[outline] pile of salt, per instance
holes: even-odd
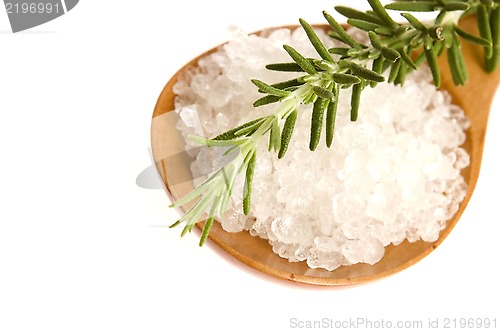
[[[312,268],[336,269],[340,266],[363,262],[373,264],[383,257],[385,246],[407,241],[436,241],[447,220],[455,214],[466,193],[466,184],[459,172],[469,164],[468,154],[461,148],[469,123],[462,110],[452,104],[447,92],[435,91],[429,72],[423,69],[409,75],[403,87],[383,83],[372,89],[363,91],[358,122],[349,121],[349,93],[342,93],[339,103],[333,147],[329,149],[321,145],[314,153],[308,150],[311,111],[306,107],[301,109],[292,141],[285,157],[280,160],[267,151],[266,141],[259,147],[257,164],[255,170],[251,213],[248,217],[242,213],[240,196],[234,195],[231,209],[218,219],[224,229],[230,232],[247,230],[253,235],[267,239],[276,253],[292,262],[305,261]],[[260,96],[248,78],[256,78],[270,83],[290,79],[289,73],[268,72],[264,67],[266,63],[290,61],[281,46],[288,43],[306,56],[316,56],[302,30],[291,31],[280,28],[266,37],[249,36],[237,31],[235,38],[218,51],[204,58],[196,71],[190,73],[175,86],[181,119],[177,126],[186,136],[193,132],[193,121],[200,121],[206,136],[211,137],[253,119],[267,114],[271,105],[254,109],[252,103]],[[195,185],[204,180],[206,165],[214,162],[207,153],[200,153],[192,166]],[[328,47],[332,47],[332,41],[318,31]],[[235,188],[242,188],[244,179],[240,179]],[[190,150],[194,143],[186,142],[186,150]]]

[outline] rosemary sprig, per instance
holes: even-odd
[[[446,51],[454,84],[465,85],[468,76],[461,50],[461,41],[476,43],[484,48],[485,70],[494,71],[500,61],[500,0],[398,0],[384,6],[377,0],[367,0],[372,9],[364,12],[342,6],[335,7],[336,11],[345,16],[348,24],[368,33],[369,41],[365,44],[356,40],[325,10],[323,14],[331,29],[330,37],[341,42],[344,46],[328,49],[320,39],[311,25],[303,19],[298,20],[319,57],[313,59],[305,57],[289,45],[284,45],[284,49],[291,58],[291,62],[270,64],[265,68],[276,71],[297,72],[300,76],[292,80],[270,84],[254,79],[253,83],[264,96],[253,103],[255,107],[277,103],[276,109],[267,116],[253,120],[210,139],[191,137],[194,141],[207,146],[227,146],[227,154],[234,153],[235,157],[231,161],[211,175],[206,181],[184,197],[176,201],[172,206],[178,207],[196,200],[194,204],[172,227],[185,223],[181,236],[192,230],[194,225],[205,215],[206,219],[199,245],[205,242],[215,218],[227,210],[236,179],[241,174],[245,175],[243,194],[243,213],[248,214],[251,210],[251,196],[253,176],[257,159],[256,151],[259,142],[267,136],[269,151],[276,152],[279,159],[284,157],[292,137],[298,114],[299,105],[312,104],[311,121],[310,150],[314,151],[320,143],[323,125],[326,133],[325,144],[330,147],[333,141],[338,100],[340,92],[351,93],[350,121],[356,121],[360,110],[360,96],[366,87],[374,87],[387,79],[382,74],[388,71],[387,82],[404,85],[406,75],[426,61],[430,67],[434,83],[438,88],[441,80],[436,58]],[[475,12],[480,35],[475,36],[459,28],[458,23],[461,18]],[[409,12],[436,12],[436,17],[428,22],[423,22]],[[402,24],[393,20],[388,10],[401,12]]]

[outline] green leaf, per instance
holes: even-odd
[[[386,46],[395,49],[397,49],[408,46],[411,41],[415,38],[418,38],[421,34],[422,33],[416,30],[412,30],[403,36],[389,37],[385,38],[384,41]]]
[[[373,31],[380,35],[389,36],[398,35],[398,33],[396,32],[391,28],[383,26],[378,26],[380,27],[376,27]]]
[[[405,62],[403,61],[400,66],[397,77],[396,78],[394,81],[394,85],[395,84],[403,85],[407,75],[409,68]]]
[[[348,61],[348,66],[351,72],[355,75],[363,79],[370,80],[368,81],[382,82],[386,79],[381,75],[367,68],[357,64],[353,62]]]
[[[360,104],[360,100],[362,89],[362,85],[361,83],[359,84],[353,85],[351,97],[351,103],[350,120],[352,121],[356,121],[358,117],[358,113]]]
[[[288,45],[284,45],[283,47],[296,63],[306,72],[311,75],[313,75],[317,74],[317,72],[313,65],[312,65],[310,61],[303,56],[292,47]]]
[[[422,31],[426,31],[426,26],[414,16],[408,13],[401,13],[401,17],[402,16],[417,30]]]
[[[250,211],[252,186],[256,162],[256,153],[257,152],[253,151],[246,170],[244,187],[245,191],[244,190],[243,207],[243,211],[245,215],[248,215]]]
[[[301,82],[296,78],[294,79],[293,79],[285,81],[272,84],[271,86],[278,89],[283,90],[288,88],[293,87],[299,86],[303,84],[303,82]]]
[[[381,51],[377,49],[375,49],[371,50],[368,54],[368,59],[372,59],[372,60],[380,57],[381,55]]]
[[[375,59],[372,64],[372,70],[377,73],[380,74],[383,72],[383,66],[385,59],[382,57],[378,57],[380,58]]]
[[[328,104],[326,118],[326,146],[330,148],[333,141],[335,127],[335,123],[338,105],[339,93],[339,86],[337,83],[334,87],[334,92],[335,98]]]
[[[401,57],[400,53],[396,50],[387,47],[383,47],[381,50],[382,54],[384,57],[386,59],[391,62],[395,62],[397,60]]]
[[[269,139],[269,143],[268,150],[270,151],[274,149],[276,151],[279,149],[281,140],[281,134],[277,118],[275,118],[272,123],[271,126],[270,134]]]
[[[356,19],[348,19],[347,22],[350,25],[357,28],[367,32],[371,31],[375,31],[376,29],[380,27],[379,25]]]
[[[280,97],[273,95],[267,95],[261,98],[260,98],[253,103],[253,107],[258,107],[273,103],[277,102],[281,100],[281,97]]]
[[[323,11],[323,14],[325,18],[334,31],[338,36],[338,38],[346,44],[354,48],[362,49],[361,45],[348,34],[347,33],[341,25],[329,14],[325,11]]]
[[[220,207],[221,207],[221,203],[224,199],[225,194],[224,194],[222,189],[215,195],[215,199],[213,201],[212,206],[208,215],[208,218],[205,223],[202,232],[199,243],[200,248],[205,243],[216,216],[221,212]]]
[[[439,88],[441,83],[441,79],[437,59],[436,52],[433,47],[429,49],[425,48],[424,47],[425,56],[428,64],[430,68],[434,83],[437,88]]]
[[[387,12],[383,5],[381,4],[379,0],[367,0],[376,15],[383,21],[384,21],[387,26],[391,28],[398,28],[399,24],[394,21]]]
[[[436,2],[431,1],[395,1],[385,6],[386,9],[401,11],[422,12],[429,12],[437,10]]]
[[[438,57],[442,55],[446,49],[445,44],[447,43],[443,42],[437,42],[439,43],[435,43],[434,48],[433,46],[434,50],[435,53]]]
[[[199,244],[200,248],[205,243],[210,231],[214,221],[214,217],[211,217],[206,220],[200,239]]]
[[[334,82],[345,85],[357,84],[361,82],[361,81],[357,76],[346,74],[338,73],[334,73],[331,75]]]
[[[465,31],[461,29],[457,26],[455,29],[456,33],[465,40],[478,45],[486,47],[490,47],[492,46],[491,41],[488,40],[480,37],[478,37]]]
[[[493,72],[497,67],[500,61],[500,4],[496,4],[498,5],[491,11],[490,16],[490,23],[491,29],[493,50],[492,53],[493,53],[491,57],[486,59],[486,70],[489,72]]]
[[[256,131],[264,122],[264,120],[262,120],[244,128],[237,130],[239,131],[234,132],[234,136],[239,137],[247,135],[245,136],[247,136]],[[235,148],[238,148],[236,145]]]
[[[453,42],[451,46],[447,51],[448,58],[448,62],[452,75],[453,80],[455,85],[464,85],[468,77],[465,62],[460,47],[460,43],[456,35],[453,39]]]
[[[447,12],[443,10],[442,9],[434,20],[434,24],[438,25],[442,25],[442,23],[443,21],[446,16]]]
[[[211,139],[214,140],[218,140],[225,141],[238,138],[239,136],[235,135],[235,133],[240,132],[242,128],[243,129],[256,125],[254,124],[261,124],[265,119],[265,117],[261,117],[243,124],[237,127],[227,131]]]
[[[417,69],[417,67],[416,65],[410,57],[407,52],[403,49],[399,49],[398,51],[401,56],[402,60],[411,68],[415,70]]]
[[[456,1],[452,1],[454,2],[446,2],[443,8],[446,11],[465,11],[469,9],[469,5],[467,3]]]
[[[313,107],[311,125],[310,143],[309,147],[311,151],[315,150],[318,144],[320,139],[323,121],[324,111],[328,107],[329,101],[328,99],[318,98],[315,102]]]
[[[371,31],[369,31],[368,34],[370,41],[374,48],[378,49],[382,49],[384,47],[381,42],[378,36],[375,32]]]
[[[383,25],[384,23],[381,19],[374,15],[364,12],[359,11],[355,9],[348,7],[340,6],[336,6],[335,8],[337,12],[348,18],[355,19],[379,25]]]
[[[488,41],[492,44],[492,31],[490,26],[488,9],[484,4],[479,4],[477,10],[477,22],[480,35],[483,39]],[[490,46],[484,48],[485,52],[485,58],[488,59],[493,55],[493,49],[492,45]]]
[[[328,51],[325,46],[319,38],[312,27],[305,20],[301,19],[299,19],[299,21],[311,43],[317,52],[320,56],[322,58],[327,61],[333,62],[333,59]]]
[[[326,71],[330,70],[333,62],[333,59],[332,62],[331,62],[324,60],[315,60],[314,59],[313,64],[318,71]]]
[[[265,83],[261,81],[256,79],[252,79],[251,82],[255,85],[262,91],[266,93],[280,97],[284,97],[289,96],[290,92],[279,89]]]
[[[332,100],[334,97],[333,92],[329,90],[322,87],[321,86],[313,85],[312,87],[315,94],[319,96],[318,97],[329,100]]]
[[[384,71],[384,62],[386,62],[384,58],[382,57],[378,57],[380,58],[375,59],[372,64],[372,70],[377,73],[380,74]],[[379,83],[375,81],[371,81],[370,84],[370,85],[373,89]]]
[[[188,138],[194,142],[208,147],[217,146],[231,146],[238,145],[239,141],[234,139],[225,140],[221,140],[209,139],[195,135],[188,135]],[[234,134],[237,135],[237,133]]]
[[[280,149],[278,153],[278,159],[282,159],[285,154],[288,148],[290,140],[292,136],[296,121],[297,117],[297,111],[295,108],[288,116],[285,121],[282,132],[281,136],[281,140]]]
[[[295,62],[291,62],[293,63],[278,63],[270,64],[266,65],[266,69],[275,71],[290,72],[304,72],[304,70]]]
[[[397,60],[399,61],[395,61],[393,65],[391,66],[391,70],[389,74],[388,80],[388,83],[393,83],[396,79],[399,73],[399,72],[401,65],[402,60]]]
[[[336,47],[334,48],[330,48],[328,51],[332,54],[334,54],[342,56],[346,56],[347,55],[347,51],[351,48],[340,47]]]

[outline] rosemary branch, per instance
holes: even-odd
[[[171,227],[186,223],[181,235],[191,231],[197,222],[206,217],[206,221],[200,241],[200,247],[205,242],[215,218],[225,212],[234,190],[235,180],[239,174],[245,174],[243,193],[243,213],[249,214],[253,176],[257,158],[256,152],[259,142],[267,136],[269,151],[276,152],[279,159],[284,157],[294,131],[299,105],[312,105],[311,119],[310,150],[314,152],[321,140],[322,126],[326,127],[325,145],[330,148],[333,140],[339,94],[343,91],[351,92],[351,121],[357,121],[360,97],[366,87],[373,88],[385,80],[383,73],[389,71],[387,82],[403,85],[407,74],[427,62],[431,70],[434,83],[439,88],[441,80],[436,58],[446,51],[453,80],[456,85],[466,84],[468,76],[461,49],[461,40],[481,45],[484,49],[485,70],[490,72],[495,70],[500,60],[500,0],[398,0],[384,6],[377,0],[367,0],[372,10],[363,11],[337,5],[336,11],[346,17],[348,25],[367,32],[370,43],[364,44],[351,37],[332,15],[324,11],[323,15],[331,28],[330,37],[341,42],[344,46],[327,49],[310,24],[301,18],[299,22],[318,55],[316,59],[307,58],[290,46],[283,45],[292,62],[268,64],[268,70],[297,72],[301,75],[292,80],[270,84],[254,79],[253,84],[265,95],[253,103],[255,108],[277,102],[277,107],[269,115],[249,122],[210,139],[193,136],[194,141],[206,146],[227,146],[227,154],[235,153],[235,157],[191,192],[170,206],[178,207],[195,200],[194,205]],[[475,12],[480,35],[476,36],[460,29],[458,23],[460,19]],[[436,12],[435,18],[428,22],[422,22],[410,12]],[[400,12],[403,23],[394,21],[387,10]]]

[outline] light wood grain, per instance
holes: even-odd
[[[221,228],[219,223],[214,223],[209,238],[227,253],[243,263],[266,274],[287,280],[308,284],[321,285],[347,285],[370,281],[396,273],[418,262],[439,246],[455,226],[472,196],[480,171],[485,136],[491,103],[500,81],[500,71],[488,74],[483,71],[482,49],[464,41],[463,50],[469,73],[469,81],[465,87],[455,87],[452,82],[445,55],[438,60],[442,71],[442,87],[452,95],[453,102],[463,108],[471,122],[471,126],[467,133],[467,139],[463,146],[471,156],[471,165],[462,173],[468,185],[467,194],[454,217],[450,220],[437,241],[432,243],[421,241],[410,243],[406,241],[397,246],[388,246],[382,260],[375,265],[361,264],[343,266],[332,272],[321,269],[310,269],[305,262],[291,263],[272,252],[270,245],[264,240],[250,235],[246,232],[228,233]],[[170,79],[163,90],[154,109],[151,133],[152,147],[158,169],[172,197],[178,199],[192,188],[192,184],[188,183],[181,187],[172,185],[167,179],[167,173],[185,173],[189,168],[189,160],[184,158],[184,163],[171,166],[166,165],[163,157],[156,158],[160,154],[158,144],[162,142],[161,150],[168,149],[164,144],[179,144],[177,139],[171,138],[177,134],[174,127],[156,126],[154,121],[174,109],[174,94],[172,89],[181,74],[196,65],[199,58],[215,50],[215,48],[189,62]],[[477,34],[474,17],[463,20],[461,24],[464,30]],[[203,227],[200,222],[197,227]]]

